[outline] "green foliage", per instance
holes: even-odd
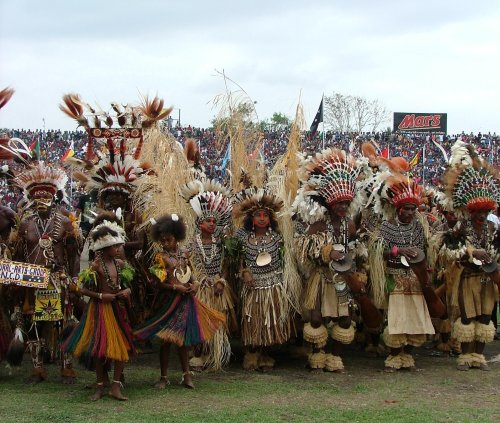
[[[78,282],[80,287],[83,287],[91,290],[97,287],[97,274],[94,270],[89,267],[81,271],[78,276]]]
[[[120,274],[120,280],[123,286],[125,287],[129,287],[134,277],[135,273],[135,269],[127,262],[125,262]]]
[[[290,124],[291,123],[290,118],[283,114],[278,112],[274,112],[272,117],[271,119],[272,123],[276,125],[280,125],[286,127],[288,127]]]

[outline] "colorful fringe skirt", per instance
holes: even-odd
[[[63,350],[72,354],[77,357],[83,356],[120,361],[128,361],[130,354],[135,353],[130,326],[126,318],[126,309],[116,301],[109,303],[104,303],[94,300],[90,300],[80,322],[75,328],[63,345]]]
[[[224,314],[208,307],[198,299],[191,295],[171,294],[166,300],[166,304],[159,312],[156,316],[134,330],[134,336],[140,340],[146,340],[156,337],[160,339],[164,342],[171,343],[181,346],[191,346],[203,343],[208,341],[214,336],[217,331],[225,322],[225,318]]]

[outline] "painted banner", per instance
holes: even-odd
[[[61,299],[61,294],[55,289],[42,289],[36,291],[35,300],[35,308],[33,317],[32,317],[34,321],[57,321],[62,319],[63,317]]]
[[[447,113],[412,113],[394,112],[394,117],[393,132],[428,132],[446,134],[447,132]]]
[[[0,284],[12,284],[34,288],[47,288],[49,280],[50,270],[42,266],[26,263],[12,261],[4,259],[0,259]]]

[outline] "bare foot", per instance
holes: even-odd
[[[118,381],[113,381],[111,388],[109,392],[109,395],[115,399],[121,401],[125,401],[129,399],[123,395],[121,391],[121,383]]]
[[[90,398],[91,401],[96,401],[102,398],[104,394],[104,385],[102,384],[96,384],[96,390],[94,394]]]
[[[194,372],[201,373],[203,371],[203,367],[201,366],[190,366],[190,370]]]
[[[394,373],[398,370],[396,368],[390,367],[386,367],[382,370],[386,373]]]
[[[183,373],[181,384],[185,387],[189,389],[193,389],[195,388],[193,383],[192,376],[190,372],[185,372],[187,373]]]
[[[170,386],[170,381],[166,378],[168,377],[161,376],[159,381],[154,384],[153,387],[156,389],[165,389],[169,384]]]
[[[68,376],[62,376],[61,379],[61,383],[67,385],[71,385],[76,383],[76,377]]]

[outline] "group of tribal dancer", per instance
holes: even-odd
[[[157,123],[171,112],[158,97],[139,106],[111,105],[117,115],[101,114],[85,104],[77,94],[64,95],[60,109],[79,123],[90,135],[84,160],[70,159],[74,177],[88,193],[97,192],[97,207],[89,212],[93,220],[90,232],[82,234],[75,213],[68,208],[66,193],[68,178],[64,169],[31,159],[26,145],[17,139],[2,138],[0,158],[23,163],[21,171],[2,170],[5,178],[24,192],[15,212],[3,206],[0,212],[2,261],[42,266],[48,273],[47,285],[34,287],[26,283],[0,283],[0,358],[18,366],[26,352],[32,357],[32,384],[47,379],[46,361],[60,362],[62,381],[73,384],[77,376],[73,366],[73,357],[96,373],[94,401],[108,393],[117,400],[127,400],[123,393],[124,365],[146,344],[156,340],[160,345],[160,376],[154,387],[167,388],[170,346],[177,345],[184,387],[194,388],[192,372],[223,369],[231,359],[231,340],[241,338],[244,370],[271,371],[275,364],[274,351],[303,351],[309,370],[343,373],[345,349],[363,331],[367,353],[385,357],[383,371],[417,370],[412,349],[439,338],[438,350],[456,352],[458,370],[489,369],[482,350],[496,335],[491,316],[500,288],[498,231],[486,217],[500,206],[499,173],[469,145],[458,140],[452,149],[439,189],[423,188],[408,175],[408,163],[402,158],[387,159],[378,155],[373,143],[362,144],[358,157],[332,147],[310,156],[291,153],[282,171],[259,179],[248,169],[241,169],[231,188],[205,176],[197,145],[188,140],[184,148],[159,130]],[[1,106],[8,102],[13,90],[1,91]],[[80,269],[81,258],[88,249],[88,267]]]

